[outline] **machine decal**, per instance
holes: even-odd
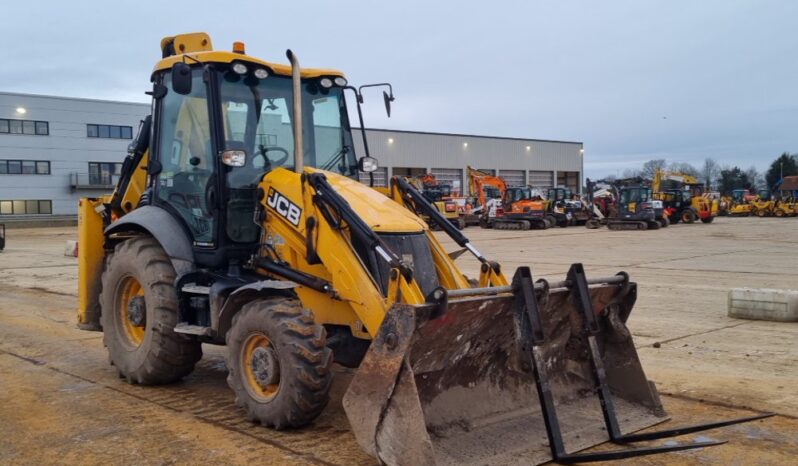
[[[295,226],[298,227],[302,211],[298,206],[290,201],[290,200],[280,193],[272,188],[270,188],[267,200],[267,205]]]

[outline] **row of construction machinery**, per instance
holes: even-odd
[[[590,216],[584,203],[571,193],[570,189],[560,187],[550,188],[544,193],[530,186],[508,186],[503,178],[473,168],[469,166],[467,172],[469,183],[469,190],[474,200],[473,204],[479,207],[471,212],[479,215],[480,225],[484,228],[506,229],[515,230],[546,229],[554,226],[565,227],[572,225],[584,225]]]
[[[722,215],[736,216],[779,217],[790,217],[798,215],[798,176],[787,176],[778,181],[772,190],[763,189],[754,194],[747,189],[734,189],[730,196],[722,198],[727,207]]]
[[[365,144],[360,159],[354,154],[345,94],[351,94],[360,119],[364,88],[353,86],[336,70],[301,68],[295,53],[286,52],[290,65],[271,63],[246,54],[243,43],[235,43],[232,51],[213,50],[208,34],[192,33],[162,39],[160,59],[152,72],[153,113],[144,120],[125,160],[113,194],[79,200],[79,326],[101,332],[114,371],[131,384],[153,385],[176,382],[191,373],[202,355],[202,344],[227,345],[227,380],[242,416],[276,429],[299,428],[313,422],[328,404],[334,363],[357,368],[343,398],[344,411],[357,442],[382,465],[569,463],[617,459],[719,445],[716,440],[634,444],[682,435],[767,416],[637,433],[667,419],[654,384],[644,374],[627,322],[637,297],[637,286],[624,271],[610,277],[590,277],[581,264],[573,263],[563,281],[534,280],[529,266],[510,271],[480,253],[423,193],[403,178],[394,176],[384,193],[356,181],[359,173],[378,169]],[[468,278],[454,260],[466,252],[480,262],[479,277]],[[429,228],[433,222],[462,249],[447,252]],[[609,441],[624,447],[578,452]],[[387,110],[394,97],[384,92]]]

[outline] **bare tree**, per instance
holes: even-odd
[[[668,169],[673,172],[681,173],[689,175],[695,177],[699,177],[700,173],[698,169],[690,163],[684,162],[674,162],[669,165]]]
[[[649,179],[653,179],[657,170],[658,169],[663,170],[666,166],[666,159],[654,159],[648,161],[644,163],[641,171],[640,172],[640,176]]]
[[[752,186],[753,190],[766,189],[767,187],[764,177],[757,169],[755,166],[750,166],[745,172],[746,175]]]
[[[718,163],[714,159],[710,158],[706,158],[703,165],[700,175],[701,179],[703,180],[707,189],[711,189],[716,186],[718,177],[719,178],[721,169]]]

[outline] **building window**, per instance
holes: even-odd
[[[87,137],[92,138],[130,139],[132,139],[132,127],[128,126],[105,125],[91,124],[87,124]]]
[[[89,185],[114,185],[118,179],[118,177],[121,173],[122,163],[89,162]]]
[[[0,160],[0,175],[5,174],[27,174],[50,175],[50,162],[48,161],[11,160]]]
[[[0,119],[0,133],[7,134],[43,135],[44,136],[49,135],[49,123],[45,121],[24,120],[12,119]]]
[[[52,200],[0,200],[0,215],[31,215],[52,214]]]

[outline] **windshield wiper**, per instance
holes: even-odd
[[[330,160],[321,167],[321,169],[329,171],[333,167],[349,152],[350,148],[348,145],[343,145],[340,150],[335,153]]]

